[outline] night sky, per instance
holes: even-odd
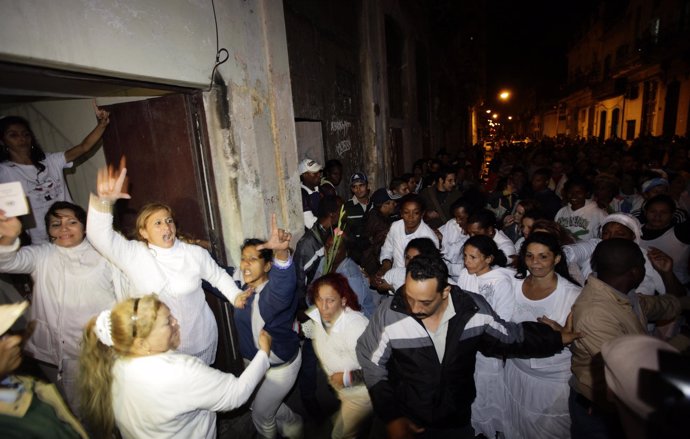
[[[558,95],[559,86],[565,83],[567,76],[567,62],[566,55],[568,44],[600,1],[594,0],[520,1],[496,0],[487,2],[487,93],[491,94],[504,87],[514,90],[517,99],[520,91],[534,86],[538,100],[547,99]]]

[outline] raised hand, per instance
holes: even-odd
[[[93,102],[94,111],[98,121],[98,124],[104,126],[109,124],[109,117],[110,113],[108,111],[100,109],[97,105],[95,98],[92,102]]]
[[[120,166],[117,170],[111,165],[98,169],[97,180],[97,193],[102,202],[114,203],[120,199],[130,199],[131,197],[127,192],[127,182],[126,175],[127,173],[125,156],[123,156],[120,162]]]
[[[19,236],[22,230],[22,226],[20,221],[15,217],[7,217],[4,211],[0,209],[0,244],[9,245],[13,243],[15,239]]]
[[[279,229],[277,225],[277,221],[276,214],[272,214],[271,229],[271,233],[269,238],[267,242],[261,245],[257,246],[257,250],[268,249],[274,250],[275,252],[287,250],[291,239],[291,234],[283,229]]]

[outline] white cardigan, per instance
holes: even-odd
[[[78,359],[83,328],[89,319],[105,309],[109,309],[118,301],[124,299],[127,290],[126,281],[122,273],[103,257],[85,240],[76,247],[66,248],[51,244],[32,245],[19,248],[19,241],[17,238],[12,246],[0,246],[0,271],[8,273],[30,273],[34,282],[33,295],[30,313],[30,319],[37,321],[34,333],[27,343],[26,350],[31,353],[39,360],[60,366],[63,358]]]
[[[138,291],[158,294],[161,301],[169,307],[172,314],[179,322],[181,342],[178,351],[197,356],[208,364],[212,363],[215,357],[218,334],[215,319],[205,300],[201,284],[202,280],[206,280],[217,288],[233,303],[237,295],[241,292],[230,276],[218,266],[205,249],[176,240],[172,248],[166,249],[136,241],[130,241],[112,229],[112,215],[108,206],[101,204],[96,197],[92,197],[89,207],[89,214],[87,224],[87,236],[95,248],[125,272]]]
[[[330,333],[326,331],[322,323],[319,311],[314,305],[307,312],[307,316],[311,319],[305,329],[305,334],[312,339],[314,350],[325,372],[328,377],[337,372],[347,372],[361,369],[355,351],[358,339],[367,327],[369,321],[362,313],[346,307],[331,328]],[[366,386],[353,386],[355,387],[344,388],[338,392],[342,397],[352,393],[367,393]]]
[[[269,367],[269,363],[266,353],[260,350],[239,378],[207,366],[198,358],[172,351],[150,356],[117,359],[113,367],[112,406],[117,426],[125,439],[144,438],[152,439],[165,438],[216,438],[216,411],[228,411],[238,407],[247,401]]]

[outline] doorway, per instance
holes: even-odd
[[[131,234],[137,210],[147,201],[161,201],[173,207],[180,229],[193,237],[210,242],[209,251],[220,265],[226,264],[219,210],[211,160],[201,90],[12,64],[0,63],[0,76],[3,80],[0,90],[0,115],[18,114],[28,119],[45,150],[52,152],[64,151],[78,143],[95,125],[92,107],[94,102],[111,113],[110,123],[103,137],[102,146],[96,148],[67,175],[67,182],[74,201],[86,209],[90,192],[95,192],[96,171],[106,163],[117,164],[122,155],[127,156],[132,198],[115,210],[116,224],[127,235]],[[215,366],[224,371],[240,372],[243,368],[236,341],[231,309],[224,298],[220,299],[207,290],[207,300],[216,317],[219,327],[219,346]]]

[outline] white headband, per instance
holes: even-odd
[[[96,320],[95,329],[96,334],[99,340],[104,344],[108,346],[113,346],[113,342],[111,332],[111,310],[103,310],[98,316]]]

